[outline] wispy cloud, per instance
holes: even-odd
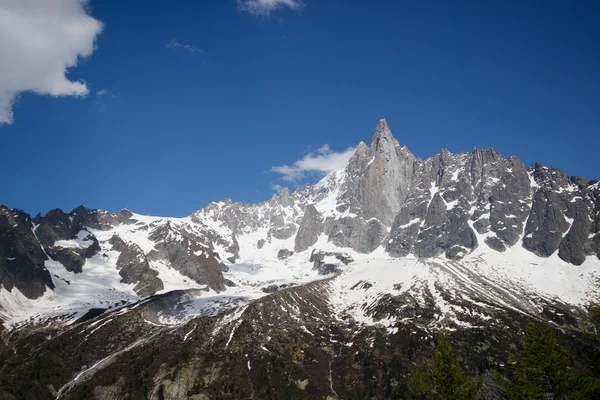
[[[270,17],[271,14],[278,9],[286,7],[298,12],[302,11],[304,4],[301,0],[237,0],[237,4],[239,9],[254,16],[266,18]]]
[[[68,69],[76,66],[81,58],[90,57],[95,49],[95,38],[102,32],[103,24],[88,14],[87,0],[64,0],[58,1],[36,0],[26,1],[0,1],[0,125],[13,123],[13,106],[21,92],[32,92],[43,95],[60,96],[84,96],[90,93],[85,81],[71,81],[66,76]]]
[[[119,93],[112,92],[107,89],[101,89],[96,91],[96,105],[97,111],[102,112],[106,110],[107,106],[110,102],[109,98],[115,98],[119,96]]]
[[[272,190],[273,190],[275,194],[278,194],[286,187],[278,184],[271,184],[270,186]]]
[[[103,96],[110,97],[118,97],[119,95],[120,94],[111,92],[107,89],[101,89],[96,92],[96,96],[99,97],[105,97]]]
[[[166,47],[173,50],[182,50],[187,51],[192,53],[196,53],[197,52],[202,54],[206,51],[192,44],[188,44],[179,42],[174,39],[171,40],[171,41],[167,43]]]
[[[325,144],[316,151],[308,154],[296,161],[291,165],[272,166],[271,171],[280,174],[282,179],[293,184],[298,185],[308,176],[312,174],[326,174],[344,167],[355,152],[355,148],[351,147],[342,152],[335,152],[331,150],[329,146]]]

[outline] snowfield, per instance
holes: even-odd
[[[579,307],[600,297],[600,259],[590,256],[582,266],[574,266],[563,261],[555,254],[548,258],[541,258],[517,245],[502,254],[483,245],[460,261],[450,261],[444,258],[420,260],[412,256],[392,258],[381,247],[369,254],[360,254],[349,248],[339,248],[328,242],[323,234],[313,248],[326,251],[347,253],[355,260],[346,267],[333,257],[323,261],[339,264],[339,274],[331,281],[330,302],[337,314],[349,314],[359,323],[391,326],[396,322],[395,318],[374,320],[366,310],[386,294],[399,295],[407,291],[421,302],[424,287],[432,294],[440,311],[438,318],[440,322],[448,318],[458,321],[454,307],[445,300],[438,290],[443,289],[474,302],[483,298],[487,303],[524,312],[533,311],[537,305],[529,299],[539,297]],[[87,261],[81,274],[70,273],[57,261],[48,260],[45,265],[51,273],[56,287],[54,291],[48,289],[42,298],[29,300],[15,288],[10,292],[4,289],[0,290],[1,315],[8,329],[31,323],[41,323],[47,320],[56,320],[71,324],[92,308],[108,308],[117,309],[142,299],[133,291],[133,284],[123,284],[115,264],[119,253],[105,248],[106,242],[115,233],[149,251],[155,244],[133,226],[121,225],[110,231],[95,231],[103,250]],[[198,284],[162,262],[150,263],[166,286],[162,293],[180,289],[199,289],[185,299],[182,311],[177,315],[165,316],[160,322],[170,325],[183,323],[197,315],[212,315],[229,308],[268,295],[262,289],[271,285],[300,285],[334,275],[318,275],[309,259],[312,250],[294,254],[285,260],[276,259],[279,249],[293,248],[293,238],[285,240],[272,240],[259,250],[255,243],[266,234],[261,230],[238,237],[240,259],[235,264],[225,261],[230,270],[223,275],[237,285],[218,293]],[[169,221],[179,224],[190,224],[186,219],[161,219],[144,217],[145,222],[149,221],[153,223]],[[369,288],[357,290],[355,285],[369,282]]]

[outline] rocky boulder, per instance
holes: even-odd
[[[290,250],[286,249],[282,249],[278,251],[277,257],[279,260],[283,260],[288,258],[294,254],[294,252]]]
[[[313,250],[310,257],[309,261],[313,263],[313,270],[318,271],[319,275],[324,275],[336,272],[339,268],[340,265],[347,265],[355,260],[352,257],[345,253],[339,252],[326,252],[319,250]]]

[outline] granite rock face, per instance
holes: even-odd
[[[541,173],[548,169],[538,164],[528,170],[517,157],[506,158],[493,149],[475,149],[470,153],[453,154],[446,150],[425,160],[416,157],[395,139],[385,120],[379,120],[369,147],[362,141],[344,169],[333,172],[317,184],[301,187],[291,194],[286,190],[266,202],[253,205],[224,201],[210,204],[192,215],[192,220],[216,223],[238,236],[266,228],[267,235],[256,245],[259,250],[266,244],[295,237],[294,251],[304,251],[310,248],[323,233],[334,246],[351,248],[360,253],[369,253],[383,245],[392,256],[399,257],[411,254],[421,258],[444,256],[450,259],[460,259],[482,245],[502,253],[512,246],[521,246],[543,257],[560,250],[560,258],[572,263],[580,263],[598,248],[592,236],[595,202],[587,188],[591,185],[582,178],[571,178],[557,171],[553,174]],[[578,205],[578,197],[585,199]]]
[[[587,249],[587,254],[595,254],[600,259],[600,184],[596,181],[590,183],[586,190],[588,201],[593,204],[590,216],[591,221],[590,226],[589,237],[591,240]]]
[[[393,137],[385,119],[381,119],[376,127],[367,156],[368,161],[365,177],[362,183],[362,193],[363,214],[367,219],[375,218],[385,224],[390,224],[408,196],[413,184],[414,175],[413,166],[415,159],[414,155],[405,147],[400,147],[399,142]]]
[[[380,221],[374,218],[367,220],[361,217],[348,217],[338,219],[328,218],[325,222],[324,232],[328,235],[328,240],[339,247],[350,247],[361,253],[369,253],[376,249],[382,242],[387,235],[386,228]]]
[[[594,239],[598,231],[598,184],[589,184],[583,177],[569,177],[561,171],[538,164],[530,167],[529,171],[535,183],[535,190],[532,207],[525,231],[523,246],[534,253],[543,257],[548,257],[558,250],[558,256],[565,261],[577,265],[582,264],[588,256],[597,254],[597,245]]]
[[[295,245],[294,252],[301,252],[306,250],[316,243],[323,230],[323,217],[317,210],[314,205],[311,204],[306,207],[304,216],[298,230],[295,240]]]
[[[515,158],[505,159],[493,150],[476,150],[471,153],[454,155],[445,150],[430,159],[416,162],[415,186],[392,224],[387,250],[393,255],[402,256],[413,253],[421,257],[434,257],[442,254],[451,259],[458,259],[484,243],[479,243],[478,235],[484,236],[486,245],[500,252],[517,243],[522,233],[524,224],[527,217],[530,198],[530,180],[524,165]]]
[[[561,259],[576,265],[583,263],[587,257],[597,253],[598,182],[589,183],[581,177],[570,177],[560,171],[537,164],[527,169],[517,157],[505,158],[493,149],[475,149],[470,153],[453,154],[446,150],[426,160],[415,157],[393,137],[384,119],[376,127],[370,147],[361,141],[344,170],[312,188],[312,199],[319,212],[325,215],[323,231],[330,242],[340,247],[350,247],[361,253],[369,253],[382,244],[392,256],[401,257],[411,254],[421,258],[444,256],[450,259],[460,259],[480,246],[485,246],[501,253],[512,246],[521,246],[541,257],[547,257],[557,252]],[[331,192],[336,192],[334,215],[318,203],[320,199],[327,198],[323,186]],[[302,199],[308,189],[301,188],[291,196]],[[304,228],[303,236],[309,235]]]

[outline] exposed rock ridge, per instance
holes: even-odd
[[[598,253],[597,225],[598,185],[590,185],[581,177],[570,178],[562,172],[537,164],[527,169],[517,157],[505,158],[494,149],[476,149],[468,153],[454,154],[445,149],[427,160],[417,158],[394,138],[386,122],[383,118],[378,123],[369,146],[361,141],[344,170],[335,172],[315,185],[307,185],[298,189],[291,195],[286,191],[267,202],[254,205],[221,202],[222,214],[235,214],[236,222],[231,231],[248,232],[266,224],[271,230],[285,228],[285,234],[279,237],[270,234],[263,240],[286,239],[295,230],[297,249],[308,250],[323,233],[328,241],[340,247],[350,247],[359,252],[368,253],[382,245],[394,256],[413,254],[425,258],[443,255],[451,259],[460,259],[480,246],[486,246],[501,252],[512,246],[520,245],[540,256],[547,257],[557,252],[562,259],[573,264],[582,264],[586,257]],[[314,219],[315,211],[323,217],[323,223],[311,223],[312,228],[302,227],[307,212],[306,224]],[[198,217],[207,214],[204,209],[194,214]]]
[[[282,219],[287,215],[294,216],[290,220],[299,227],[309,204],[324,217],[323,226],[314,223],[315,231],[296,233],[297,241],[304,242],[304,237],[311,233],[311,244],[319,234],[325,234],[328,241],[340,247],[350,247],[359,252],[368,253],[382,245],[394,256],[413,254],[424,258],[444,255],[451,259],[460,259],[480,246],[486,246],[501,252],[512,246],[520,245],[540,256],[547,257],[560,249],[559,256],[568,263],[581,264],[585,258],[598,252],[598,245],[595,241],[597,206],[594,189],[581,177],[570,178],[558,170],[547,176],[538,171],[548,169],[538,164],[527,169],[517,157],[505,158],[494,149],[475,149],[469,153],[454,154],[446,150],[426,160],[417,158],[394,138],[386,122],[383,118],[378,123],[369,146],[361,141],[344,170],[335,172],[316,185],[308,185],[297,190],[293,194],[272,198],[272,203],[281,205],[282,198],[293,199],[294,208],[279,207],[278,212]],[[298,248],[308,249],[307,244]]]

